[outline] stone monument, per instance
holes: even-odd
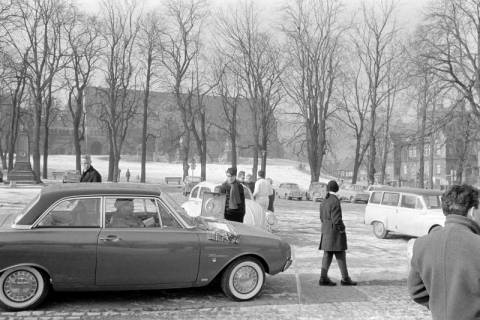
[[[28,136],[25,131],[21,129],[18,135],[16,143],[16,154],[14,167],[8,174],[8,180],[13,186],[16,182],[25,183],[36,183],[35,176],[30,163],[29,140]]]

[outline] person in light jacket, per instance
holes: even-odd
[[[417,239],[413,246],[413,254],[407,284],[409,292],[414,301],[430,309],[434,320],[453,319],[457,320],[480,319],[480,225],[468,216],[470,209],[478,207],[479,191],[471,186],[467,185],[454,185],[444,192],[442,199],[442,210],[446,217],[445,226],[436,228],[427,235]]]
[[[336,195],[339,189],[338,183],[332,179],[327,185],[327,194],[324,201],[320,204],[320,219],[322,223],[321,230],[321,237],[319,249],[324,251],[322,262],[321,274],[319,282],[319,286],[334,286],[337,284],[328,277],[328,271],[334,256],[335,255],[342,276],[341,285],[350,286],[357,285],[357,282],[353,281],[349,276],[347,268],[346,260],[347,240],[345,226],[342,217],[342,212],[340,202]]]

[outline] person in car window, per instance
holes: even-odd
[[[319,282],[319,286],[334,286],[337,284],[328,277],[328,271],[334,256],[335,255],[342,276],[341,285],[357,285],[357,283],[350,278],[348,273],[346,260],[347,240],[344,222],[342,219],[342,212],[339,200],[336,195],[339,189],[337,182],[332,180],[327,183],[327,194],[324,201],[320,204],[321,235],[319,250],[324,250],[323,260],[322,258],[321,276]]]
[[[414,243],[409,275],[407,283],[409,292],[414,301],[431,309],[433,319],[478,319],[480,312],[480,226],[469,214],[472,208],[478,208],[479,191],[470,185],[454,185],[442,194],[442,209],[446,218],[444,227],[437,227],[427,235],[419,238]]]
[[[115,207],[117,210],[112,216],[110,220],[109,227],[116,227],[120,228],[129,227],[143,227],[145,226],[141,219],[134,215],[134,206],[133,199],[117,199],[115,202]]]
[[[227,180],[221,186],[219,192],[226,194],[226,200],[224,218],[231,221],[243,222],[245,214],[245,198],[243,186],[236,179],[237,169],[231,166],[226,172]]]

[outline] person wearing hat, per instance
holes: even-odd
[[[226,174],[227,180],[221,185],[220,189],[220,193],[226,193],[226,198],[224,218],[227,220],[239,222],[243,222],[245,214],[245,199],[243,187],[240,183],[236,178],[237,173],[237,169],[233,167],[227,169]]]
[[[344,223],[342,219],[342,212],[340,202],[336,194],[340,188],[335,180],[330,180],[327,185],[327,194],[324,201],[320,204],[320,219],[322,223],[321,230],[321,237],[319,250],[325,250],[322,261],[321,274],[319,282],[319,286],[334,286],[337,284],[328,277],[328,271],[334,256],[334,254],[342,275],[341,285],[356,285],[358,284],[349,277],[346,260],[347,240]]]
[[[89,155],[84,155],[82,158],[83,171],[82,175],[80,179],[80,182],[101,182],[101,176],[97,170],[92,167],[91,163],[91,159]]]

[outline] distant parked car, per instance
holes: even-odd
[[[248,187],[242,184],[244,189],[245,201],[245,212],[244,223],[256,226],[267,231],[271,231],[272,224],[273,226],[276,220],[273,212],[268,211],[264,212],[263,208],[256,202],[253,199],[252,193]],[[196,217],[201,215],[203,200],[203,196],[205,192],[218,193],[220,189],[221,183],[217,182],[203,181],[194,186],[191,191],[188,200],[181,205],[189,216]]]
[[[80,182],[81,176],[82,176],[78,171],[74,170],[66,170],[63,176],[63,183],[76,183]]]
[[[370,195],[368,191],[366,191],[366,187],[361,185],[355,185],[345,184],[340,187],[340,188],[337,194],[337,197],[342,201],[350,201],[351,203],[360,202],[367,203]]]
[[[201,177],[195,176],[186,176],[184,181],[184,185],[183,194],[186,195],[190,194],[192,188],[200,182],[201,182]]]
[[[306,196],[307,200],[312,200],[313,202],[320,201],[324,200],[327,192],[327,184],[323,182],[311,182],[311,183],[307,192]]]
[[[296,183],[281,183],[277,189],[276,190],[278,198],[282,198],[290,200],[294,198],[299,199],[297,200],[302,200],[305,195],[305,192],[301,190],[298,184]]]
[[[82,290],[89,291],[156,289],[180,288],[205,286],[218,278],[225,295],[234,300],[243,301],[252,299],[261,293],[267,279],[265,273],[272,275],[285,271],[292,263],[291,246],[277,236],[241,223],[202,217],[192,218],[163,190],[153,185],[126,183],[65,184],[45,186],[20,215],[16,216],[13,224],[0,224],[0,307],[15,311],[36,308],[48,295],[49,290],[62,291]]]

